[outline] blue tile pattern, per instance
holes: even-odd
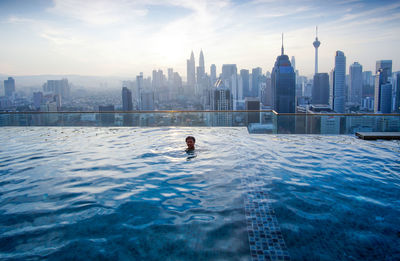
[[[265,181],[258,177],[252,177],[248,175],[242,179],[243,184],[247,191],[245,194],[245,212],[250,248],[251,254],[251,258],[253,261],[264,260],[291,260],[281,232],[275,213],[269,202],[268,193],[265,189]]]

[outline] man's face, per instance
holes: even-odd
[[[195,141],[194,143],[193,139],[187,139],[186,141],[188,149],[193,149],[194,147]]]

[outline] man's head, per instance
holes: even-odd
[[[195,148],[194,146],[195,144],[195,138],[193,136],[190,136],[186,137],[186,139],[187,149],[192,150],[196,149]]]

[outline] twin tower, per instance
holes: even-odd
[[[200,52],[199,62],[199,66],[196,68],[195,64],[195,60],[193,51],[192,50],[190,58],[191,59],[187,60],[187,82],[189,86],[193,86],[198,82],[199,82],[204,78],[205,74],[205,69],[204,56],[202,50]],[[196,80],[196,76],[197,74],[197,78]]]

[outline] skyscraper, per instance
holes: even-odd
[[[232,110],[232,97],[230,89],[225,86],[223,81],[220,79],[218,79],[215,85],[214,93],[213,98],[214,96],[213,103],[213,110],[222,111],[228,111]],[[219,112],[213,114],[213,125],[216,126],[232,126],[232,113],[228,112]]]
[[[168,73],[168,83],[170,86],[173,81],[174,74],[173,69],[174,68],[169,68],[167,69]]]
[[[312,103],[315,104],[322,104],[326,105],[329,104],[329,77],[328,73],[316,73],[314,76],[313,80],[312,97]]]
[[[345,111],[345,85],[346,63],[346,57],[345,57],[343,52],[342,51],[338,51],[336,52],[335,61],[335,66],[333,74],[333,92],[332,90],[333,98],[333,110],[338,113],[344,113]]]
[[[141,93],[140,101],[141,99],[140,105],[141,103],[141,109],[139,110],[148,111],[153,111],[155,108],[155,97],[154,92],[150,91],[145,91]]]
[[[382,85],[385,84],[389,83],[389,77],[391,77],[392,73],[392,61],[390,60],[380,60],[376,62],[376,77],[375,81],[374,102],[374,112],[382,112],[381,107],[381,103],[382,101],[386,101],[386,99],[381,99],[382,89]],[[387,93],[386,92],[389,87],[385,85],[385,94]]]
[[[316,37],[314,43],[313,41],[313,45],[315,49],[315,74],[319,73],[318,72],[318,49],[321,43],[318,39],[318,29],[316,26]]]
[[[362,96],[363,98],[370,97],[374,97],[374,87],[375,77],[372,75],[372,71],[364,71],[362,72],[363,78],[363,85]]]
[[[43,91],[46,92],[51,92],[58,95],[64,99],[68,99],[70,96],[70,86],[68,82],[68,79],[62,79],[60,80],[48,80],[43,86]]]
[[[271,73],[271,79],[273,99],[273,108],[276,112],[281,113],[295,113],[296,102],[295,99],[295,73],[288,56],[284,54],[283,39],[282,40],[282,44],[281,55],[277,57],[277,59]]]
[[[237,73],[237,69],[236,64],[223,64],[222,67],[222,71],[221,80],[223,81],[230,80],[232,75],[236,75]],[[226,87],[231,88],[231,87],[225,85],[225,88]],[[225,84],[225,82],[223,83]]]
[[[199,66],[195,69],[197,69],[196,71],[197,77],[196,81],[198,85],[204,85],[205,73],[204,60],[204,56],[202,50],[201,50],[199,58]]]
[[[143,77],[143,73],[139,73],[141,74],[136,77],[137,92],[136,97],[137,102],[136,100],[137,108],[138,110],[142,110],[141,96],[143,91],[144,91],[144,84]]]
[[[201,78],[204,77],[205,71],[205,65],[203,52],[201,49],[199,59],[199,66],[201,69],[200,68],[201,74]]]
[[[237,69],[236,64],[223,64],[222,69],[221,80],[223,84],[224,88],[230,89],[229,90],[233,100],[233,109],[236,109],[237,102],[239,97],[239,88],[238,90],[239,85],[237,79],[238,79],[237,74]]]
[[[388,82],[388,78],[392,76],[392,60],[380,60],[376,62],[376,74],[381,68],[382,70],[382,77],[383,82]]]
[[[392,84],[389,82],[381,84],[381,91],[379,105],[380,103],[380,110],[378,110],[382,113],[391,113],[392,97]]]
[[[38,110],[43,101],[43,93],[41,92],[33,92],[33,104],[36,110]]]
[[[215,78],[217,78],[216,75],[216,68],[215,64],[212,64],[210,67],[210,71],[211,85],[214,85],[217,79]]]
[[[243,95],[245,97],[251,97],[251,94],[249,86],[249,70],[243,69],[241,71],[240,69],[241,87],[242,85]]]
[[[260,102],[259,98],[250,97],[246,97],[248,98],[245,98],[245,110],[247,111],[251,111],[251,110],[255,111],[259,111],[260,109]],[[259,123],[260,121],[260,112],[247,112],[246,115],[247,121],[246,119],[247,124],[255,123]]]
[[[132,93],[127,87],[123,87],[122,90],[122,110],[125,111],[131,111],[133,110],[132,99]]]
[[[291,59],[291,64],[294,70],[296,70],[295,56],[292,56]]]
[[[11,97],[15,91],[15,81],[12,77],[8,77],[8,79],[6,80],[4,80],[4,84],[5,94],[6,97]]]
[[[252,69],[252,82],[251,97],[259,97],[259,87],[261,79],[262,73],[262,69],[259,67]]]
[[[394,110],[396,113],[400,113],[400,75],[399,71],[396,75],[396,89],[394,105]]]
[[[187,82],[188,86],[193,87],[194,87],[195,83],[196,83],[195,72],[195,63],[194,54],[192,50],[191,55],[189,60],[187,60]]]
[[[350,66],[349,70],[350,82],[348,92],[348,101],[349,101],[354,104],[360,105],[361,104],[362,94],[363,78],[362,71],[362,66],[357,62],[356,62],[351,65]]]

